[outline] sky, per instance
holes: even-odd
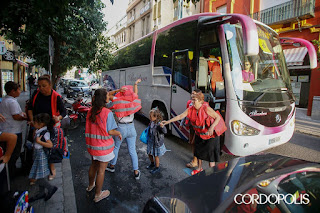
[[[103,0],[103,2],[106,6],[103,10],[103,12],[105,15],[104,19],[107,23],[108,21],[107,29],[109,29],[115,25],[120,19],[126,15],[126,8],[127,10],[129,0],[114,0],[114,4],[111,3],[110,0]]]

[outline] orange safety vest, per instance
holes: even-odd
[[[54,90],[52,90],[51,99],[51,106],[52,116],[59,116],[60,114],[60,113],[57,108],[57,97],[60,96],[61,98],[61,95]],[[32,106],[34,107],[36,99],[40,91],[39,90],[38,88],[37,92],[34,97],[33,100]],[[60,127],[60,121],[58,122],[56,122],[55,127]]]
[[[211,87],[214,94],[216,87],[216,82],[224,81],[223,80],[222,74],[221,72],[221,68],[219,62],[215,61],[214,62],[208,61],[208,63],[209,71],[212,72],[211,83]]]
[[[191,120],[190,121],[196,134],[205,140],[212,138],[213,138],[217,135],[214,133],[214,134],[210,136],[208,133],[208,130],[214,121],[214,119],[209,116],[206,111],[207,107],[209,107],[209,104],[206,102],[204,102],[198,111],[192,106],[189,107],[188,110],[187,120]]]
[[[112,107],[110,108],[114,113],[115,111],[116,116],[119,118],[123,117],[128,116],[137,112],[141,109],[141,99],[138,99],[138,95],[134,93],[131,85],[127,85],[122,87],[122,88],[126,88],[126,91],[124,92],[120,92],[115,95],[116,99],[113,99],[112,103]]]
[[[90,118],[92,107],[88,113],[86,121],[85,136],[86,143],[89,154],[93,156],[103,156],[111,153],[114,149],[114,141],[112,137],[108,133],[106,127],[107,129],[107,120],[109,112],[111,112],[110,110],[104,107],[103,107],[101,111],[97,116],[96,114],[96,122],[92,123],[89,118],[89,116]]]

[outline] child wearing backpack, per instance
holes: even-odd
[[[34,160],[29,176],[30,181],[30,185],[34,185],[37,180],[40,186],[47,190],[47,194],[45,196],[45,201],[49,200],[52,196],[57,190],[57,186],[52,186],[46,179],[47,176],[49,176],[50,172],[48,160],[48,156],[49,149],[53,148],[53,144],[50,138],[50,131],[53,131],[53,123],[51,119],[49,114],[45,113],[40,113],[34,117],[34,126],[36,129],[34,141]]]
[[[147,153],[151,162],[147,169],[150,169],[150,174],[154,174],[160,171],[160,162],[159,157],[163,155],[167,151],[165,146],[164,143],[164,136],[167,132],[167,130],[165,126],[160,123],[162,120],[162,116],[160,111],[157,106],[156,108],[151,109],[149,113],[150,119],[148,138],[147,145]]]

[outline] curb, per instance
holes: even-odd
[[[71,159],[65,158],[62,162],[62,182],[63,186],[64,206],[64,212],[69,213],[76,213],[77,211],[77,209],[75,195],[73,182],[72,175],[70,160]]]

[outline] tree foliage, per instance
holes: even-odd
[[[35,65],[39,65],[48,69],[49,34],[54,42],[54,59],[52,67],[52,73],[54,77],[64,72],[71,67],[76,66],[80,68],[92,66],[92,70],[97,69],[101,66],[107,66],[103,63],[108,62],[110,55],[108,49],[110,46],[108,39],[103,38],[102,32],[106,29],[106,24],[103,20],[103,13],[101,12],[105,5],[99,0],[12,0],[4,2],[0,10],[0,22],[1,34],[3,34],[9,39],[16,43],[20,48],[21,53],[27,56],[31,56],[35,61]],[[101,48],[108,48],[102,50]]]
[[[319,53],[320,45],[320,41],[316,40],[312,40],[312,42],[315,47],[317,51],[317,61],[320,62],[320,51]]]

